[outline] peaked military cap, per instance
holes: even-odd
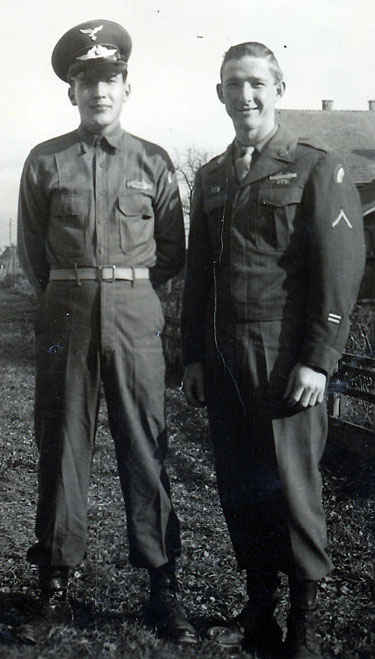
[[[132,44],[130,34],[120,25],[113,21],[97,19],[84,22],[67,31],[59,40],[52,53],[52,66],[55,72],[63,81],[68,82],[71,76],[93,65],[109,65],[118,70],[126,70],[128,61],[131,51]]]

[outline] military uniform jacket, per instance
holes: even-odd
[[[187,273],[185,286],[182,325],[185,363],[204,361],[207,314],[217,314],[220,323],[263,321],[300,318],[305,327],[303,343],[300,348],[300,362],[327,372],[332,372],[345,346],[349,330],[350,314],[357,295],[364,268],[365,254],[362,216],[359,197],[338,155],[293,136],[281,126],[271,139],[255,157],[247,177],[240,183],[235,179],[233,165],[233,144],[223,154],[211,160],[197,174],[192,210]]]
[[[92,266],[113,265],[127,267],[149,267],[153,283],[159,284],[174,276],[183,266],[185,255],[185,244],[183,218],[174,169],[167,153],[158,146],[127,133],[118,125],[111,134],[99,139],[82,128],[40,144],[33,149],[25,163],[20,186],[18,224],[18,236],[20,260],[30,281],[38,291],[43,290],[48,282],[50,268],[72,268],[76,266]]]

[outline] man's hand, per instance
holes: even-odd
[[[314,369],[299,363],[297,363],[290,374],[284,397],[288,402],[292,406],[299,402],[305,408],[314,406],[323,401],[327,378],[324,374],[314,370]]]
[[[191,405],[197,407],[201,407],[205,405],[204,380],[204,375],[203,364],[200,362],[195,362],[188,365],[185,369],[183,383],[183,388],[187,402]]]

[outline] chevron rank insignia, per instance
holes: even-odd
[[[353,228],[351,223],[347,217],[343,209],[341,209],[337,217],[332,223],[332,227],[334,228],[343,220],[351,230]]]

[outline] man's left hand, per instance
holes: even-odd
[[[287,399],[289,404],[292,406],[298,403],[305,408],[315,406],[323,401],[327,378],[324,374],[298,362],[291,372],[289,376],[288,382],[284,396],[284,399]]]

